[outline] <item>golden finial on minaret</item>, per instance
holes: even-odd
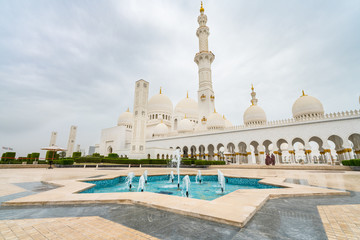
[[[129,109],[129,107],[128,107],[126,112],[130,112]]]
[[[187,118],[186,113],[184,119],[186,119]]]
[[[223,115],[223,119],[226,120],[224,113]]]
[[[204,12],[203,3],[201,0],[201,4],[200,13]]]
[[[162,87],[160,87],[160,94],[162,94]]]
[[[214,107],[214,113],[216,113],[216,109]]]
[[[254,88],[252,83],[251,86],[251,90],[254,91]]]
[[[189,98],[188,94],[188,90],[187,93],[187,98]]]

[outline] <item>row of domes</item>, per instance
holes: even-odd
[[[194,122],[193,122],[188,119],[198,119],[198,105],[196,101],[188,96],[181,100],[175,107],[174,112],[174,116],[178,115],[187,116],[178,123],[178,132],[188,132],[193,130],[195,126]],[[306,117],[322,116],[324,113],[323,105],[317,98],[306,95],[304,92],[294,103],[292,107],[292,112],[295,119]],[[252,94],[251,106],[246,109],[243,116],[245,125],[254,124],[264,124],[267,120],[265,112],[261,107],[257,105],[257,99],[255,98],[256,94],[252,88]],[[173,106],[171,100],[160,91],[160,93],[151,97],[148,103],[148,114],[155,113],[165,113],[172,115]],[[207,118],[207,129],[220,129],[232,126],[231,122],[215,111]],[[121,126],[125,125],[130,128],[132,127],[133,115],[129,110],[121,114],[118,120],[118,125]],[[166,131],[168,131],[168,127],[162,123],[164,126],[157,126],[158,133],[161,134]]]

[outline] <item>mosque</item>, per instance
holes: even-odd
[[[171,159],[175,149],[180,149],[183,157],[188,157],[207,160],[225,160],[230,164],[264,164],[266,154],[274,154],[278,164],[337,164],[344,160],[356,158],[360,158],[360,110],[331,113],[325,113],[322,103],[315,97],[306,95],[304,91],[292,106],[292,112],[293,118],[268,122],[266,114],[259,104],[253,85],[251,89],[251,104],[245,111],[243,117],[243,125],[235,126],[215,109],[215,95],[212,84],[211,65],[216,56],[208,49],[209,26],[206,26],[207,18],[202,3],[198,20],[199,25],[196,34],[199,39],[199,52],[195,54],[194,61],[198,66],[199,84],[197,101],[187,96],[176,104],[174,109],[171,99],[163,93],[161,88],[157,95],[148,98],[149,82],[142,80],[136,80],[133,113],[128,110],[120,115],[116,126],[101,130],[100,143],[96,145],[96,152],[105,155],[116,152],[119,156],[134,159]]]

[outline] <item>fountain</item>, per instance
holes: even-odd
[[[126,183],[129,187],[130,190],[132,186],[132,180],[134,177],[134,173],[133,172],[129,172],[127,178],[126,179]]]
[[[201,171],[199,169],[195,179],[197,184],[198,180],[201,185],[202,178],[201,175]]]
[[[139,180],[139,183],[137,191],[139,191],[143,192],[145,187],[145,180],[146,182],[144,175],[142,175]]]
[[[221,189],[221,192],[224,193],[225,189],[225,178],[223,174],[219,169],[218,171],[218,181],[220,185]]]
[[[170,181],[172,184],[174,180],[174,176],[173,171],[171,171],[170,176]]]
[[[190,179],[188,175],[187,175],[183,178],[182,187],[182,193],[183,197],[185,195],[187,197],[189,197],[190,180]]]
[[[145,170],[143,174],[145,181],[146,184],[147,182],[147,170]]]
[[[172,162],[176,162],[177,166],[178,184],[178,190],[180,187],[180,168],[179,170],[181,161],[180,149],[176,149],[176,151],[174,153],[174,159],[173,157]]]

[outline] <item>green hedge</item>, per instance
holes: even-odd
[[[109,153],[108,156],[110,158],[119,158],[119,155],[116,153]]]
[[[59,154],[55,154],[57,153],[54,151],[47,151],[46,154],[46,160],[58,160],[59,158]]]
[[[54,164],[65,165],[72,165],[74,164],[74,160],[71,158],[63,158],[65,159],[56,160],[55,159]]]
[[[72,157],[75,158],[81,157],[81,152],[73,152]]]
[[[8,161],[13,161],[15,160],[16,152],[6,152],[2,154],[1,161],[5,161],[10,162]]]
[[[32,153],[31,154],[30,158],[34,161],[38,161],[40,156],[40,153],[34,152]]]
[[[342,163],[344,166],[360,166],[360,159],[354,159],[350,160],[343,160]]]
[[[196,160],[195,163],[195,165],[225,165],[225,161],[218,161],[202,160]]]
[[[100,154],[98,153],[93,153],[92,156],[95,157],[100,157]]]

